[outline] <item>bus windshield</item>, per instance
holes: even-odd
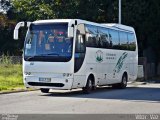
[[[51,23],[49,24],[31,24],[27,34],[26,37],[24,49],[24,59],[27,61],[40,61],[57,62],[67,62],[71,59],[72,55],[73,39],[74,38],[69,38],[67,37],[68,23]]]

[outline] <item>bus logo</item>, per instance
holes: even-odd
[[[96,61],[99,62],[99,63],[103,61],[103,52],[99,50],[96,52]]]

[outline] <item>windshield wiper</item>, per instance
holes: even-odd
[[[55,53],[50,53],[46,55],[50,55],[59,56],[59,54]]]
[[[30,56],[26,58],[27,61],[35,57],[45,56],[49,55],[58,56],[60,55],[57,53],[50,53],[46,54],[39,54],[34,56]]]
[[[36,56],[29,56],[31,57],[27,57],[27,61],[30,59],[34,58]]]
[[[50,53],[46,54],[39,54],[36,56],[47,56],[48,55],[59,56],[59,54],[57,53]]]

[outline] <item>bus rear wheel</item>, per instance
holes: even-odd
[[[118,84],[118,88],[121,89],[125,89],[127,85],[127,75],[125,73],[122,77],[122,79],[121,83]]]
[[[127,85],[127,80],[128,82],[127,77],[127,75],[125,73],[122,77],[121,83],[115,84],[112,85],[113,88],[124,89],[125,89]]]
[[[49,93],[49,89],[43,88],[40,89],[42,93]]]
[[[87,94],[91,93],[91,92],[93,88],[93,82],[91,78],[89,77],[87,81],[87,83],[85,87],[81,89],[83,90],[83,92]]]

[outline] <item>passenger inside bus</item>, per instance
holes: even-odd
[[[61,53],[65,52],[64,51],[64,38],[62,37],[58,37],[57,43],[56,50],[57,51]]]
[[[57,38],[57,30],[51,30],[51,32],[48,36],[48,38],[47,42],[45,46],[45,49],[51,51],[55,51],[55,49]]]
[[[63,31],[54,29],[54,30],[51,31],[51,35],[50,33],[48,37],[48,42],[45,47],[46,49],[47,50],[51,52],[62,53],[64,52],[65,42],[65,35]]]
[[[38,36],[38,40],[37,45],[38,43],[37,47],[37,51],[38,53],[42,53],[44,49],[45,37],[45,35],[43,31],[40,31]]]

